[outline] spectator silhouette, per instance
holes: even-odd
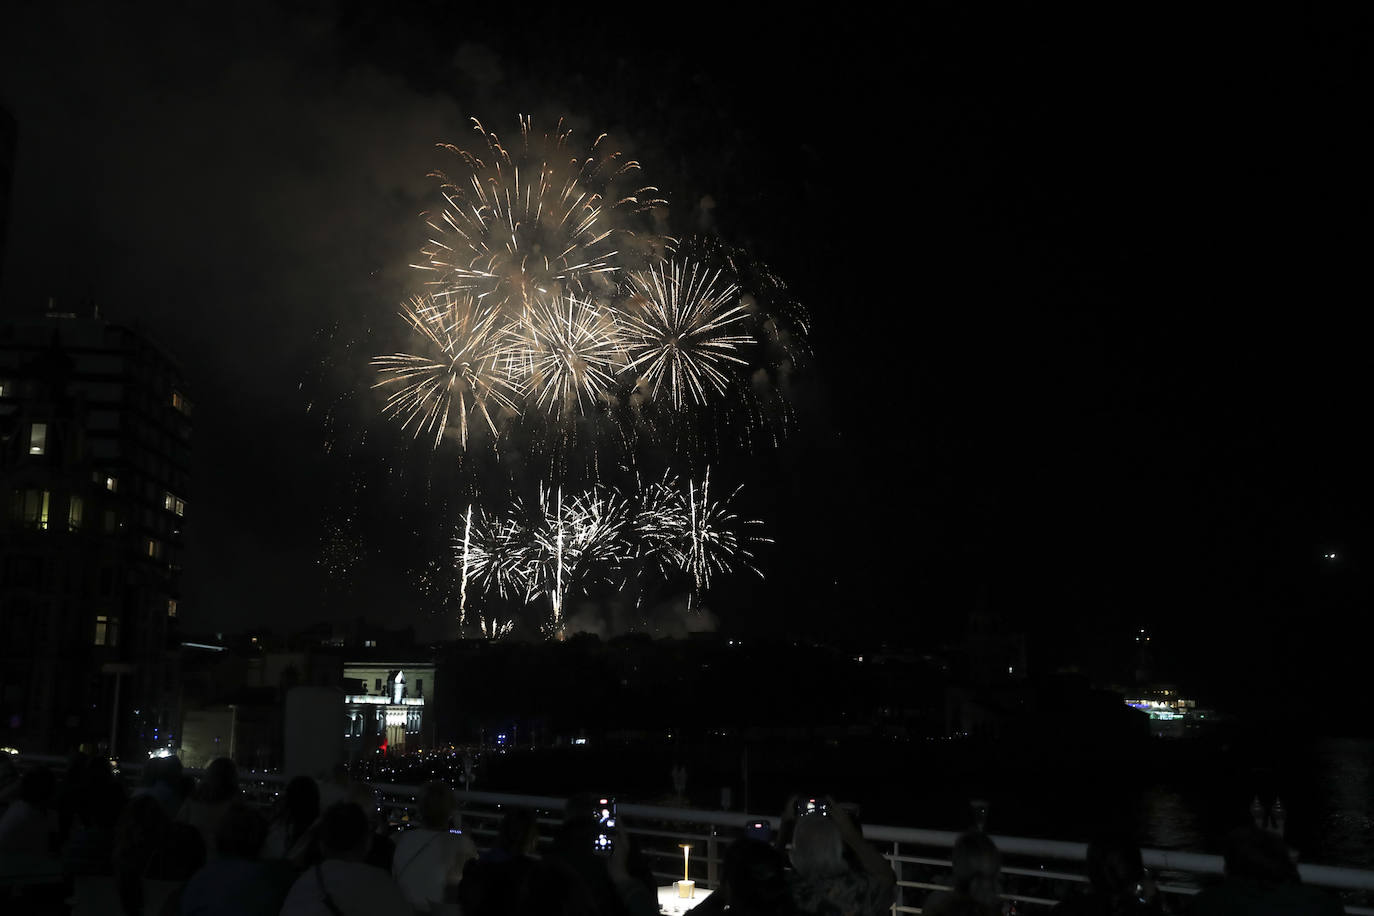
[[[319,781],[320,800],[321,810],[326,809],[336,802],[348,800],[350,790],[353,784],[350,779],[348,767],[343,763],[337,763],[332,767],[327,775]]]
[[[281,802],[269,826],[263,852],[264,859],[285,859],[291,850],[305,835],[318,818],[321,810],[319,789],[317,783],[309,776],[297,776],[289,782]]]
[[[220,820],[216,841],[220,857],[205,864],[188,882],[182,894],[180,911],[185,916],[277,916],[289,885],[289,872],[261,861],[259,857],[267,832],[267,826],[261,815],[241,800],[230,804]]]
[[[90,784],[91,756],[84,752],[78,751],[68,756],[65,772],[61,776],[54,800],[54,807],[57,814],[58,833],[57,840],[60,845],[65,845],[76,820],[76,810],[82,806]]]
[[[513,916],[519,902],[521,890],[532,877],[537,863],[533,857],[538,841],[538,826],[532,811],[524,808],[510,808],[501,822],[493,847],[466,864],[458,890],[459,901],[464,916]]]
[[[99,759],[89,760],[68,775],[65,803],[68,827],[62,853],[64,873],[70,875],[110,875],[112,868],[111,860],[116,826],[126,801],[124,788],[115,778],[107,761]]]
[[[948,916],[953,913],[975,912],[989,916],[1000,916],[1003,910],[1000,894],[1000,853],[993,841],[982,832],[974,830],[962,834],[956,839],[952,853],[952,891],[935,891],[927,899],[922,911],[929,916]]]
[[[1115,834],[1100,834],[1089,843],[1087,851],[1087,868],[1090,885],[1088,891],[1070,898],[1056,907],[1056,912],[1069,916],[1150,916],[1162,913],[1162,901],[1152,880],[1145,872],[1139,847],[1127,837]]]
[[[700,916],[711,916],[725,911],[742,916],[794,916],[797,912],[788,880],[786,857],[772,845],[760,840],[747,837],[735,840],[726,851],[722,864],[721,883],[717,891],[690,911]]]
[[[599,909],[586,883],[562,861],[555,857],[547,857],[536,862],[519,887],[512,913],[516,916],[607,916],[606,912]]]
[[[26,771],[19,780],[14,799],[0,817],[0,853],[25,853],[43,855],[55,852],[58,822],[53,806],[56,789],[56,780],[51,770],[44,766]]]
[[[0,751],[0,805],[3,805],[10,794],[10,790],[17,787],[21,775],[18,768],[9,754]]]
[[[456,800],[450,787],[441,782],[433,781],[423,785],[419,799],[421,826],[402,834],[396,842],[392,866],[392,874],[408,900],[419,912],[429,912],[448,900],[456,900],[457,886],[462,878],[465,865],[477,856],[475,845],[468,836],[449,833]]]
[[[176,755],[166,757],[150,759],[145,769],[146,784],[134,794],[138,795],[147,794],[157,799],[172,818],[176,817],[187,799],[184,770],[181,760]]]
[[[239,795],[237,766],[229,758],[217,758],[210,763],[191,797],[182,808],[180,819],[195,827],[200,834],[210,859],[216,857],[215,838],[218,832],[219,822],[230,805]]]
[[[394,862],[395,844],[389,834],[389,827],[378,800],[377,792],[367,783],[358,782],[350,785],[346,799],[364,811],[371,833],[369,849],[366,860],[367,863],[390,873]]]
[[[828,814],[809,814],[797,819],[792,829],[791,863],[793,867],[791,890],[793,902],[801,913],[822,916],[879,916],[890,908],[897,877],[884,858],[865,841],[848,814],[831,798],[826,798]],[[846,859],[847,851],[859,867],[852,867]]]
[[[1340,902],[1319,889],[1302,885],[1299,873],[1288,848],[1279,836],[1251,824],[1234,830],[1228,835],[1223,850],[1225,879],[1219,884],[1195,895],[1190,912],[1198,916],[1276,916],[1283,914],[1303,914],[1307,916],[1338,916],[1345,911]]]
[[[132,799],[125,808],[116,827],[112,859],[119,902],[126,916],[161,911],[160,901],[169,896],[174,888],[198,870],[206,862],[206,849],[199,832],[189,825],[172,821],[155,798],[146,795]]]
[[[414,911],[389,873],[366,862],[373,835],[366,814],[358,805],[350,802],[336,802],[325,810],[317,826],[317,836],[323,861],[305,871],[292,885],[281,910],[281,916],[413,916]]]

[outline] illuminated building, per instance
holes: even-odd
[[[175,645],[170,634],[179,611],[184,519],[188,510],[191,407],[179,368],[141,332],[93,318],[50,313],[46,318],[0,325],[0,742],[31,751],[63,751],[110,740],[112,722],[117,732],[116,755],[173,744],[179,719]]]
[[[345,734],[350,758],[384,747],[388,753],[399,754],[433,747],[435,730],[432,707],[427,706],[427,697],[433,697],[436,665],[432,663],[415,663],[355,661],[344,663],[345,703]]]
[[[1183,698],[1173,685],[1159,685],[1145,688],[1137,688],[1124,698],[1125,704],[1146,714],[1149,718],[1151,734],[1157,737],[1179,737],[1185,734],[1189,727],[1197,723],[1197,715],[1205,717],[1207,710],[1196,711],[1196,700]]]

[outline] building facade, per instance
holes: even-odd
[[[13,117],[4,108],[0,106],[0,276],[4,269],[8,231],[11,192],[15,162],[17,142],[17,126]]]
[[[344,663],[344,682],[346,686],[344,724],[348,755],[353,759],[379,749],[389,754],[401,754],[434,747],[435,725],[432,706],[426,700],[433,697],[436,666],[433,662],[386,662],[356,661]]]
[[[176,743],[179,715],[174,629],[180,595],[184,524],[190,492],[191,406],[180,369],[163,351],[138,331],[96,319],[51,313],[43,318],[0,325],[0,743],[37,753],[114,744],[111,754],[133,754]]]

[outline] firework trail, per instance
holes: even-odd
[[[472,523],[472,506],[468,505],[465,516],[464,531],[462,542],[459,622],[460,628],[466,621],[466,610],[467,586],[470,556],[470,539]]]
[[[541,517],[533,532],[530,569],[538,586],[549,599],[553,610],[552,630],[561,633],[566,595],[574,587],[584,588],[595,570],[600,569],[608,574],[618,568],[629,552],[623,535],[628,518],[623,502],[613,495],[594,490],[565,499],[561,488],[544,490],[541,486],[540,497]]]

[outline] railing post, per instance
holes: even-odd
[[[718,851],[719,847],[715,825],[710,825],[707,843],[707,886],[713,891],[718,889],[718,875],[719,871],[718,860]]]
[[[901,886],[902,874],[901,862],[897,858],[899,854],[899,841],[893,840],[891,846],[891,863],[897,882],[894,886],[894,897],[891,911],[894,916],[898,913],[898,908],[905,905],[904,896],[905,889]]]

